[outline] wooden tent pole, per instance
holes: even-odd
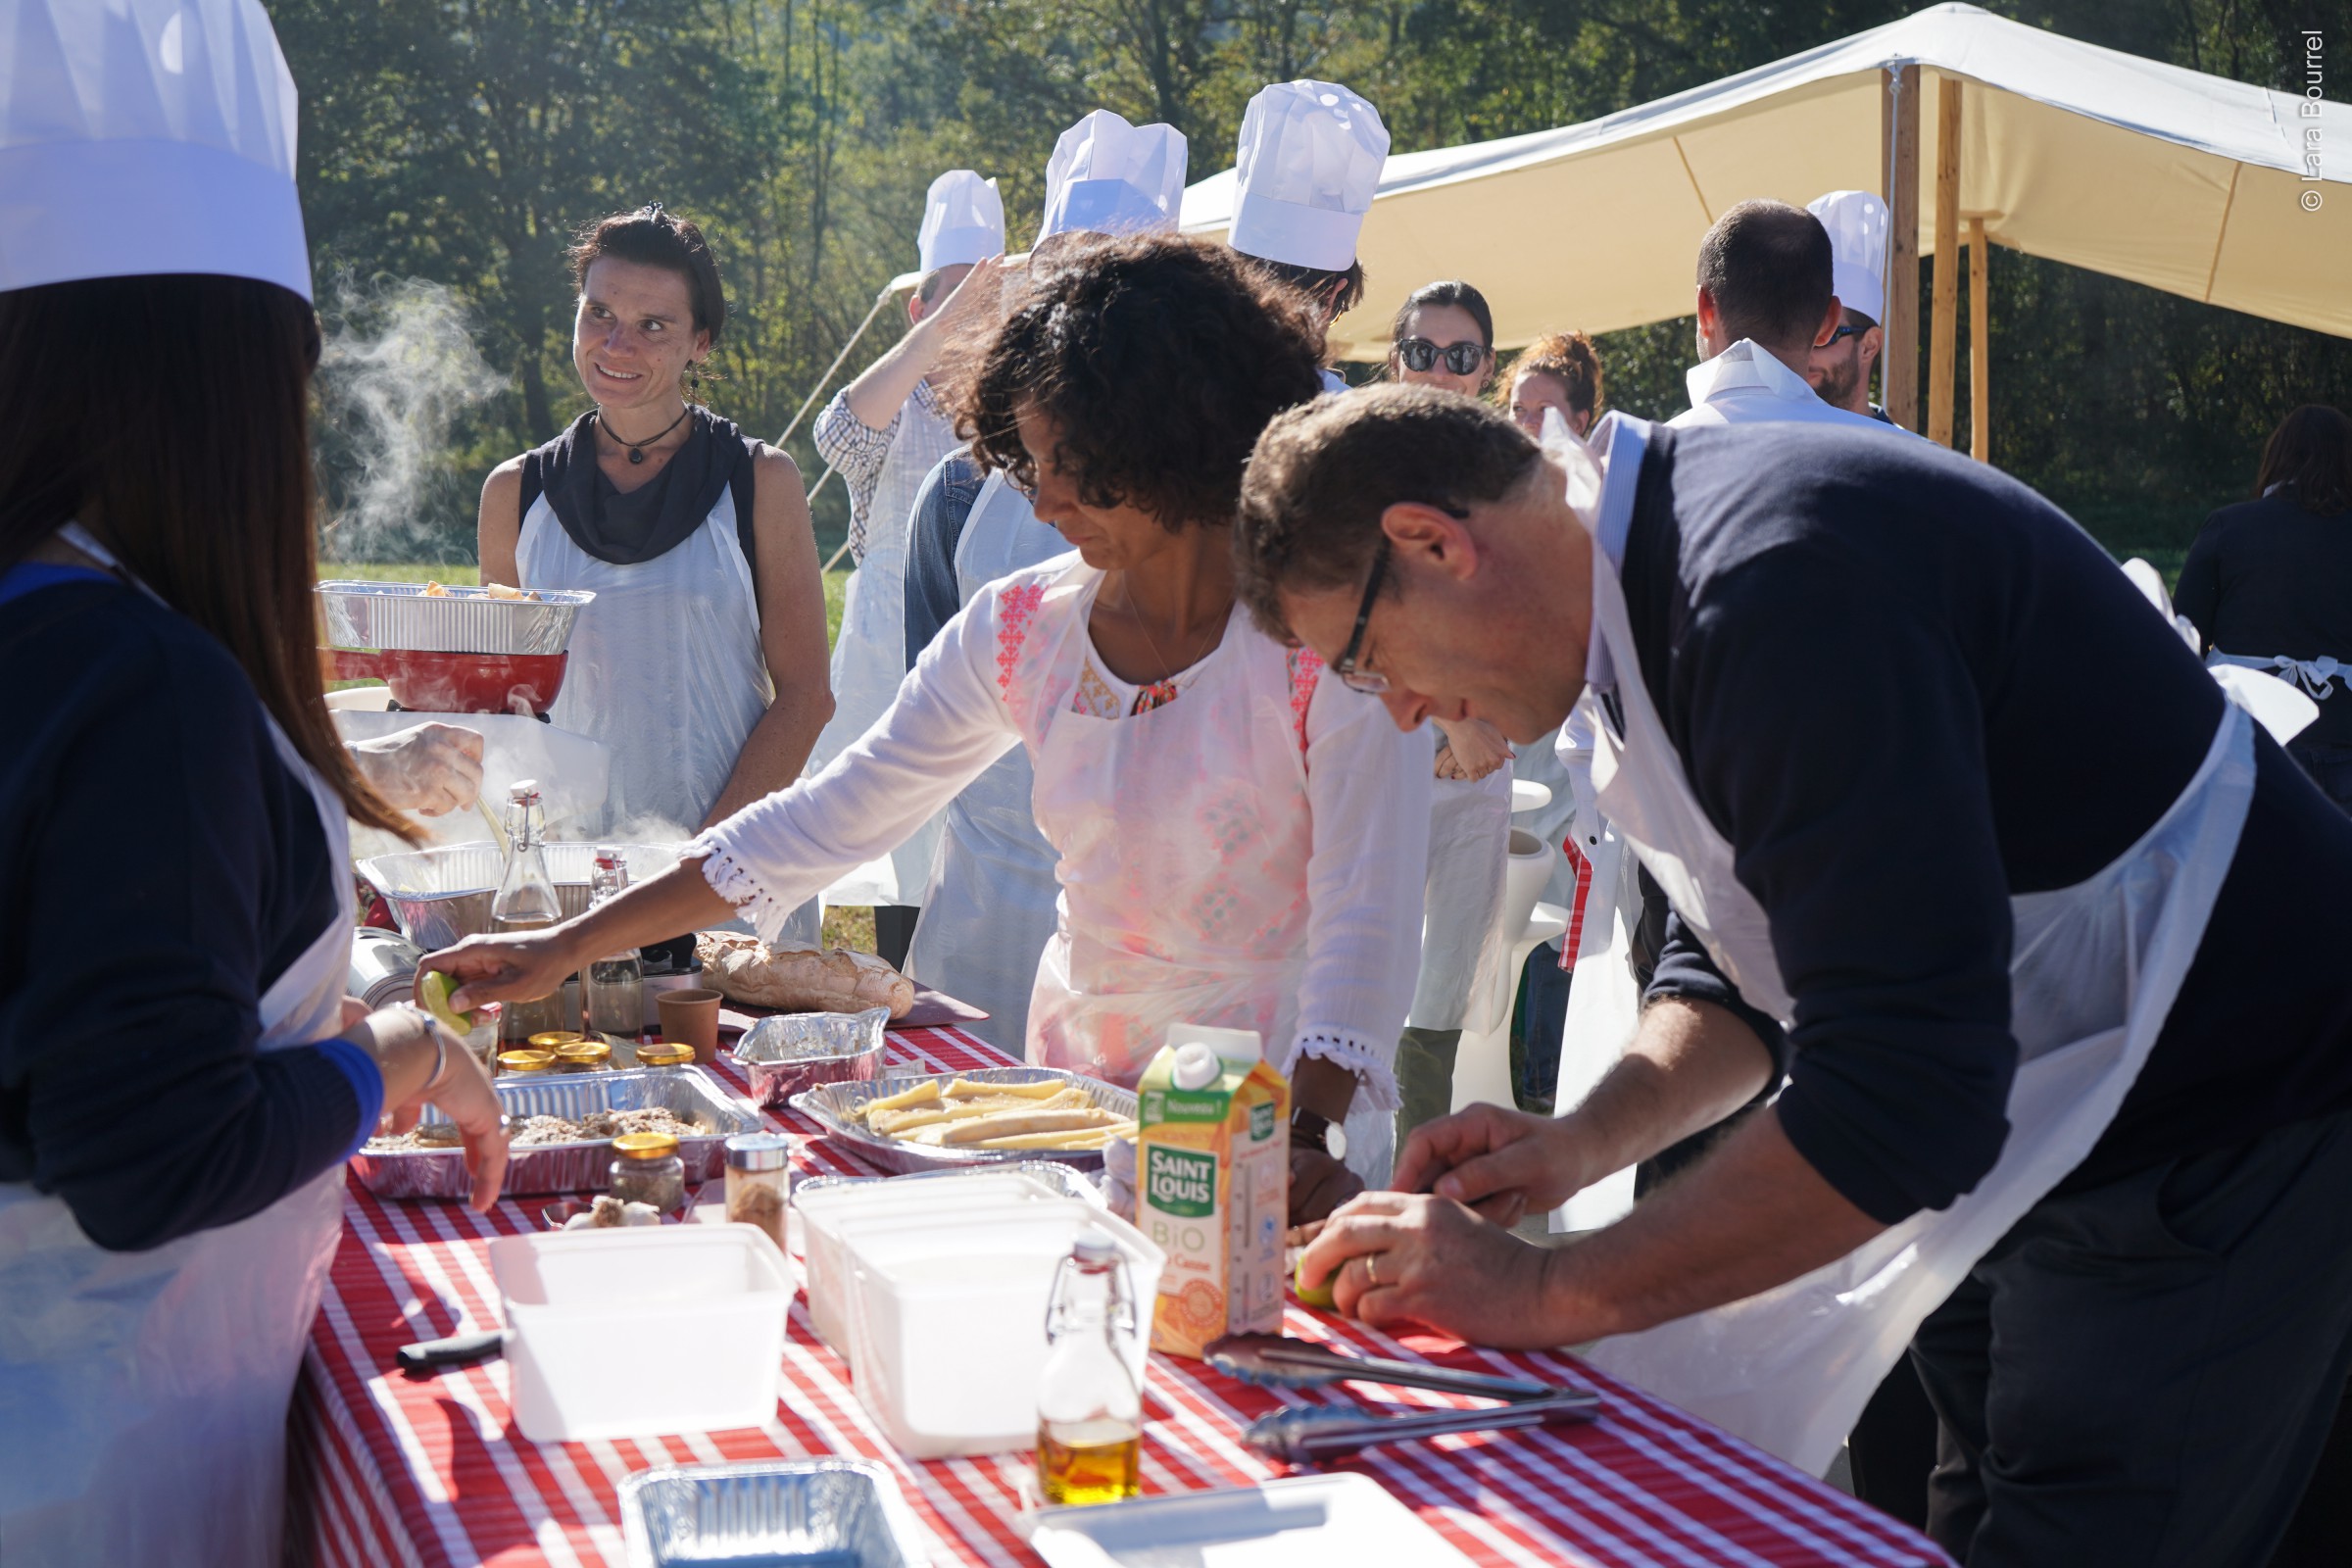
[[[1886,90],[1882,99],[1883,195],[1889,209],[1891,231],[1886,282],[1886,314],[1883,326],[1882,401],[1892,420],[1905,428],[1918,430],[1918,326],[1919,68],[1914,65],[1882,70]]]
[[[1971,331],[1970,354],[1972,457],[1981,462],[1990,462],[1989,381],[1988,252],[1984,219],[1976,217],[1969,221],[1969,287]]]
[[[1960,284],[1959,234],[1959,187],[1963,83],[1946,75],[1939,82],[1938,150],[1936,176],[1936,225],[1934,289],[1930,367],[1930,415],[1927,435],[1948,448],[1953,445],[1956,419],[1957,318]]]

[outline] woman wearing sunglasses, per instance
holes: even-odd
[[[1423,285],[1408,297],[1394,320],[1389,368],[1392,377],[1406,384],[1428,385],[1475,398],[1483,396],[1494,382],[1494,367],[1493,315],[1481,291],[1463,280],[1444,280]]]
[[[745,912],[771,938],[787,912],[844,870],[889,851],[1013,746],[1027,750],[1035,823],[1059,858],[1057,926],[1040,960],[1026,1029],[1029,1060],[1133,1084],[1177,1022],[1253,1029],[1294,1085],[1292,1216],[1317,1218],[1359,1187],[1328,1134],[1354,1109],[1355,1168],[1385,1178],[1396,1046],[1416,962],[1429,792],[1426,740],[1395,730],[1382,705],[1348,688],[1377,677],[1334,671],[1258,632],[1235,602],[1230,538],[1243,467],[1258,432],[1276,412],[1318,396],[1321,332],[1298,298],[1224,248],[1161,234],[1105,242],[1036,282],[986,352],[958,416],[980,462],[1030,493],[1032,510],[1076,551],[984,587],[931,641],[881,720],[820,774],[748,808],[697,839],[680,866],[564,925],[523,938],[475,939],[425,961],[466,981],[456,1004],[542,992],[588,956]]]

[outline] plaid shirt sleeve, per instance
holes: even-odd
[[[853,559],[861,562],[865,552],[868,513],[899,423],[896,414],[888,426],[876,431],[859,420],[848,404],[845,387],[827,404],[812,427],[811,438],[817,453],[840,472],[849,490],[852,513],[849,540]]]

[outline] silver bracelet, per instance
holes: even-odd
[[[447,1072],[446,1032],[425,1010],[412,1003],[401,1004],[408,1010],[421,1017],[435,1045],[436,1053],[434,1070],[419,1093],[429,1093],[441,1086]]]

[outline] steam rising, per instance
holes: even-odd
[[[318,441],[322,493],[327,511],[322,555],[349,562],[466,558],[471,541],[472,501],[480,476],[460,473],[452,431],[462,415],[508,387],[474,346],[465,310],[448,287],[416,278],[361,286],[347,276],[333,280],[320,311],[325,340],[317,381],[319,398]]]

